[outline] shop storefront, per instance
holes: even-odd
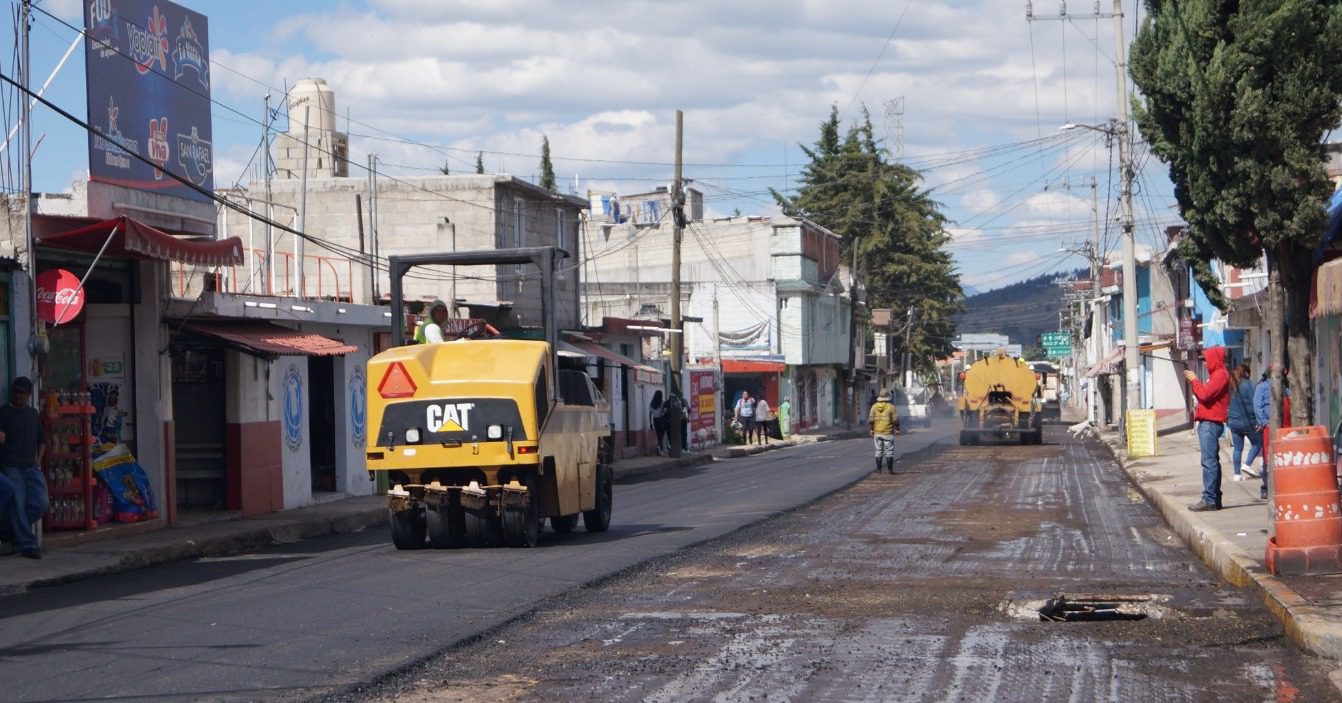
[[[60,451],[51,451],[47,468],[53,508],[48,520],[54,527],[91,529],[112,520],[133,521],[172,517],[174,487],[171,448],[174,404],[167,393],[172,372],[165,349],[172,332],[162,324],[168,260],[220,267],[241,261],[241,242],[236,238],[221,241],[182,239],[126,218],[101,221],[90,218],[35,216],[33,229],[38,236],[36,294],[38,318],[42,321],[45,352],[38,356],[35,373],[40,403],[50,427],[58,431]],[[95,475],[94,466],[116,470]],[[188,405],[205,405],[196,397]]]

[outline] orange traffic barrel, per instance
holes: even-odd
[[[1279,429],[1274,435],[1272,443],[1275,535],[1267,544],[1267,562],[1272,573],[1322,573],[1342,570],[1342,502],[1339,495],[1332,442],[1325,427],[1310,426]]]

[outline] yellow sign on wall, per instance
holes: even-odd
[[[1126,416],[1127,457],[1132,458],[1157,456],[1156,410],[1128,410]]]

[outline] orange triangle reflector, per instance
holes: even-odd
[[[393,362],[388,368],[380,382],[378,388],[379,395],[383,398],[394,398],[413,397],[418,389],[410,375],[401,362]]]

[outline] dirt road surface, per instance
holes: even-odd
[[[1313,702],[1342,700],[1328,679],[1329,663],[1303,655],[1284,638],[1279,623],[1241,590],[1216,581],[1163,526],[1100,446],[1071,441],[1061,429],[1050,427],[1045,447],[937,445],[898,462],[895,475],[870,475],[850,488],[740,532],[641,566],[601,583],[548,602],[538,610],[360,693],[339,695],[336,700],[440,702],[449,701],[1020,701],[1230,701]],[[834,442],[813,469],[867,460],[865,441]],[[1041,620],[1040,609],[1059,596],[1048,612],[1060,620]]]

